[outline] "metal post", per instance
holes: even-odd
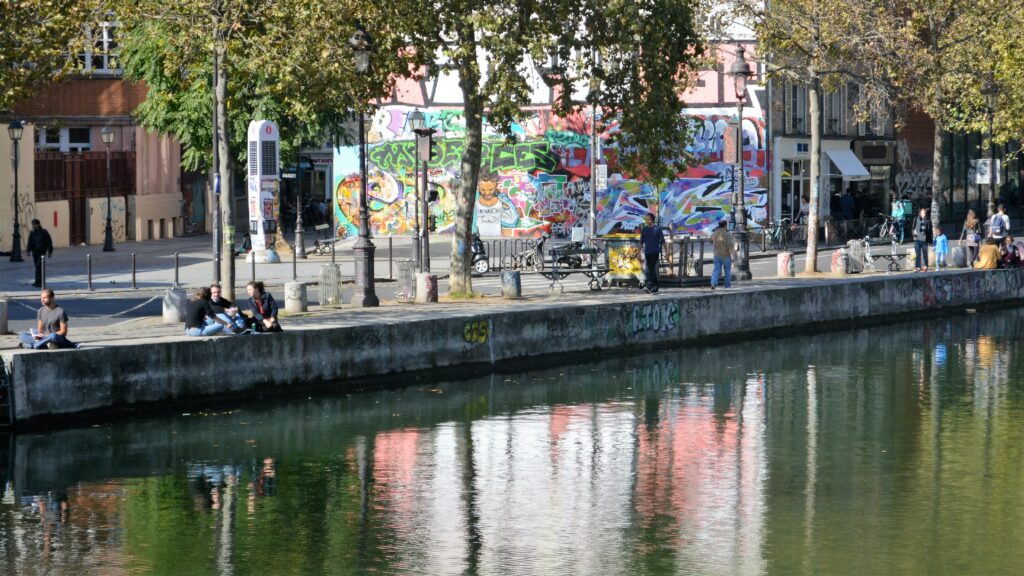
[[[430,270],[429,237],[430,233],[429,226],[429,201],[428,182],[428,161],[423,159],[422,168],[422,181],[421,185],[422,197],[422,246],[421,250],[422,272],[429,274]]]
[[[592,247],[596,245],[597,232],[596,213],[596,204],[597,200],[596,191],[597,185],[596,170],[597,172],[598,141],[596,129],[597,107],[596,102],[592,102],[592,108],[591,131],[591,151],[590,204],[589,212],[590,228],[590,242]]]
[[[393,238],[391,234],[389,234],[388,239],[388,253],[389,275],[389,279],[393,279]]]
[[[414,266],[417,271],[422,271],[421,254],[421,224],[419,200],[421,196],[426,191],[421,191],[420,186],[420,180],[418,172],[419,163],[418,159],[414,161],[414,184],[416,201],[414,205],[414,230],[412,248],[412,258]],[[417,132],[415,136],[418,150],[420,136]]]
[[[743,112],[743,98],[739,98],[737,105],[738,118],[736,143],[737,149],[737,170],[736,185],[737,197],[734,207],[735,234],[738,245],[737,258],[737,268],[733,275],[736,280],[750,280],[752,276],[749,267],[748,253],[749,249],[748,242],[748,236],[746,227],[745,192],[745,177],[743,159],[743,132],[742,128]]]
[[[107,202],[106,219],[104,233],[104,241],[103,252],[110,252],[115,251],[112,231],[111,198],[112,181],[111,176],[111,159],[110,142],[105,142],[106,150],[106,173],[107,195]],[[106,130],[110,127],[107,127],[103,130]]]
[[[255,282],[256,280],[256,261],[254,255],[251,258],[250,262],[251,266],[251,281]]]
[[[988,198],[987,215],[990,219],[996,212],[995,193],[996,181],[995,158],[994,135],[994,111],[991,106],[988,109],[990,161],[989,172],[990,181]]]
[[[136,272],[136,254],[132,252],[131,257],[131,286],[133,289],[137,289]]]
[[[303,207],[302,172],[302,158],[300,153],[297,164],[296,171],[297,190],[296,191],[296,218],[295,241],[293,249],[293,266],[293,280],[296,280],[295,263],[294,264],[295,256],[306,260],[306,255],[304,249],[304,236]]]
[[[219,131],[217,106],[215,102],[213,109],[213,159],[214,181],[213,187],[214,217],[212,236],[213,246],[213,254],[214,280],[218,285],[221,280],[221,243],[220,238],[222,214],[220,202],[220,190],[221,186],[219,164],[219,143],[221,135]],[[213,86],[211,90],[215,93],[219,69],[219,56],[215,46],[213,53]]]
[[[45,254],[40,257],[41,281],[41,288],[44,289],[47,287],[46,258]]]
[[[379,301],[374,289],[374,257],[375,247],[370,239],[369,222],[369,217],[367,205],[367,182],[368,174],[366,158],[365,115],[362,109],[359,114],[359,161],[360,165],[359,218],[359,236],[353,250],[355,254],[355,292],[350,303],[355,307],[374,307],[379,306]]]
[[[173,286],[177,288],[180,284],[179,279],[179,253],[175,251],[174,256],[174,281]]]
[[[292,264],[292,271],[293,281],[297,281],[297,252],[298,248],[297,244],[293,248],[292,253],[293,251]]]
[[[20,226],[19,219],[20,208],[19,201],[19,176],[20,154],[19,144],[20,140],[20,135],[17,139],[12,138],[13,149],[12,160],[14,176],[14,214],[13,239],[10,262],[23,262],[21,244]]]
[[[87,268],[87,285],[89,292],[94,290],[93,284],[92,271],[92,261],[91,254],[87,254],[86,258]]]

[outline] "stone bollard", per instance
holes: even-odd
[[[849,273],[849,250],[846,248],[842,248],[833,252],[831,267],[832,274],[845,275]]]
[[[395,296],[397,302],[404,303],[412,303],[416,301],[416,291],[417,287],[415,267],[414,261],[406,259],[397,261],[397,283],[398,289]]]
[[[9,302],[6,296],[0,297],[0,335],[8,334],[8,323],[9,315],[8,317]]]
[[[947,264],[951,268],[966,268],[966,262],[969,257],[969,253],[966,247],[962,246],[952,246]]]
[[[285,285],[285,310],[290,313],[295,313],[306,312],[308,309],[307,284],[304,282],[287,282]]]
[[[903,270],[908,271],[914,270],[915,266],[915,251],[913,247],[909,247],[911,248],[907,248],[907,256],[904,260]]]
[[[185,321],[187,296],[185,290],[178,288],[171,288],[166,290],[163,296],[163,323],[179,323]]]
[[[437,276],[432,274],[424,273],[418,273],[416,276],[416,291],[415,302],[420,304],[429,303],[435,303],[438,301]]]
[[[503,299],[515,299],[520,298],[522,294],[521,283],[521,275],[519,271],[505,270],[501,274],[501,291]]]
[[[777,277],[795,277],[795,265],[793,252],[785,251],[777,253]]]

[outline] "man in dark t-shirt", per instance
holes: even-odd
[[[210,293],[209,305],[215,319],[226,326],[229,331],[238,332],[247,330],[246,323],[244,317],[240,314],[237,306],[229,300],[221,296],[221,286],[214,284],[209,287]]]
[[[74,343],[67,339],[68,327],[68,318],[64,310],[56,304],[53,290],[48,288],[41,291],[40,300],[42,305],[37,312],[37,326],[30,331],[19,334],[21,348],[44,349],[79,348],[79,344]]]
[[[645,217],[645,222],[640,232],[640,242],[645,261],[645,274],[644,289],[650,293],[657,293],[659,289],[658,278],[658,265],[662,248],[664,227],[656,226],[653,214],[648,213]]]

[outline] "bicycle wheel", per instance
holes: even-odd
[[[784,227],[780,227],[778,235],[778,244],[781,250],[787,250],[789,243],[789,231]]]

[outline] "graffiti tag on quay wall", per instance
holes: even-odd
[[[637,305],[633,307],[630,313],[629,324],[630,329],[633,334],[644,332],[665,332],[673,330],[679,325],[680,317],[680,310],[677,302],[672,301]]]
[[[464,341],[470,344],[478,345],[485,344],[489,338],[490,330],[489,322],[486,320],[476,320],[465,323],[463,330],[463,337]]]

